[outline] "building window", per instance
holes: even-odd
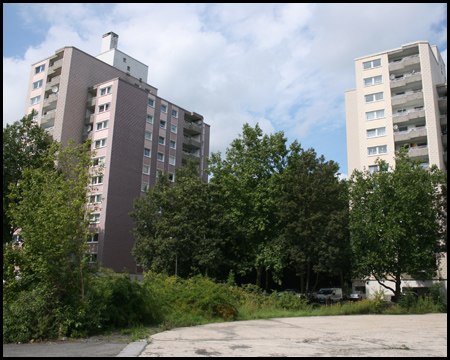
[[[385,110],[383,109],[381,110],[374,111],[368,112],[366,112],[366,120],[372,120],[382,118],[386,117],[385,116]]]
[[[98,108],[98,113],[103,113],[101,112],[109,111],[110,109],[110,103],[106,103],[106,104],[99,105]]]
[[[41,96],[37,96],[30,99],[30,106],[33,105],[40,103],[40,100]]]
[[[374,172],[378,171],[378,165],[370,165],[368,169],[370,173],[374,173]]]
[[[169,181],[174,182],[175,180],[174,181],[175,175],[171,173],[168,174]]]
[[[383,83],[382,82],[382,75],[377,76],[364,79],[364,86],[369,86],[379,84]]]
[[[130,66],[127,66],[127,71],[130,71]]]
[[[100,96],[103,96],[111,93],[112,89],[112,86],[110,86],[100,89]]]
[[[98,213],[96,214],[91,214],[90,217],[90,223],[99,223],[100,221],[100,214]]]
[[[370,95],[365,95],[365,102],[368,103],[372,102],[377,101],[383,100],[383,92],[378,92],[380,93],[368,94]]]
[[[371,129],[367,130],[367,138],[377,137],[381,136],[385,136],[386,134],[386,127],[383,127],[379,128]]]
[[[157,157],[158,161],[164,161],[164,155],[163,153],[159,153],[158,151]]]
[[[94,143],[94,148],[96,149],[104,147],[106,147],[107,142],[107,138],[103,138],[103,139],[96,140]]]
[[[103,183],[103,176],[96,176],[91,178],[91,184],[94,185],[98,185]]]
[[[45,64],[43,65],[41,65],[35,68],[35,74],[37,74],[43,72],[45,69]]]
[[[96,166],[100,166],[104,165],[105,161],[105,156],[101,156],[103,157],[98,157],[93,159],[93,164],[94,168]]]
[[[166,121],[162,120],[160,120],[160,128],[165,129],[166,129]]]
[[[152,132],[150,131],[145,131],[145,139],[150,140],[151,142],[152,138]]]
[[[161,136],[159,136],[158,141],[159,144],[164,145],[165,145],[165,138]]]
[[[167,113],[167,106],[162,104],[161,105],[161,111],[165,113]]]
[[[151,98],[148,98],[148,105],[152,107],[154,107],[155,100]]]
[[[123,61],[125,64],[126,62],[126,58],[124,56]]]
[[[175,125],[171,125],[171,132],[176,134],[177,132],[177,126]]]
[[[96,233],[91,236],[89,236],[87,242],[90,243],[97,243],[98,241],[98,237],[99,235],[100,234]]]
[[[176,110],[172,110],[172,116],[176,118],[178,118],[178,111]]]
[[[42,87],[43,81],[44,80],[41,80],[34,82],[32,86],[32,90],[34,90]]]
[[[170,143],[170,148],[175,149],[176,149],[176,142],[171,140]]]
[[[97,262],[97,253],[86,253],[82,256],[84,256],[84,258],[88,258],[88,263],[92,264]]]
[[[148,165],[143,165],[143,174],[150,175],[150,166]]]
[[[108,122],[110,121],[106,120],[105,121],[99,122],[96,124],[96,129],[97,131],[101,130],[109,128],[108,127]]]
[[[149,188],[149,183],[145,182],[142,182],[141,185],[141,191],[144,192],[148,190]]]
[[[144,156],[147,157],[151,157],[151,149],[145,148],[144,149]]]
[[[170,165],[174,165],[175,167],[175,164],[176,160],[174,156],[169,156],[169,163]]]
[[[150,124],[153,124],[153,116],[149,114],[147,114],[146,118],[146,122]]]
[[[377,60],[372,60],[367,62],[363,62],[363,69],[369,69],[379,67],[381,66],[381,59],[375,59]]]
[[[387,154],[387,145],[383,145],[381,146],[369,147],[368,150],[368,155],[371,156],[385,154]]]
[[[90,204],[101,203],[102,199],[102,195],[100,194],[96,194],[98,195],[93,195],[89,196],[89,202]]]

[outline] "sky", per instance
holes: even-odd
[[[385,4],[280,4],[210,4],[156,4],[73,4],[15,4],[3,3],[3,126],[10,124],[24,116],[28,83],[32,64],[50,56],[63,46],[73,46],[93,56],[100,54],[102,34],[112,31],[119,35],[118,49],[149,66],[148,83],[157,88],[159,96],[187,110],[201,114],[211,127],[210,151],[224,155],[229,144],[241,134],[244,123],[259,125],[266,134],[283,132],[289,144],[296,139],[304,149],[312,148],[320,155],[339,164],[341,176],[347,177],[347,153],[344,91],[356,87],[354,59],[363,56],[400,47],[404,44],[421,40],[429,41],[431,45],[437,45],[447,65],[447,5],[435,3]]]

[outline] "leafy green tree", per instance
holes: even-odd
[[[438,215],[437,200],[440,196],[442,184],[446,183],[446,174],[435,166],[428,170],[420,166],[420,161],[409,158],[406,149],[401,149],[397,155],[395,168],[389,169],[386,163],[378,158],[379,171],[372,173],[365,171],[354,171],[351,177],[349,190],[350,206],[350,223],[351,241],[355,263],[355,275],[365,277],[374,277],[381,286],[394,292],[397,302],[401,291],[401,280],[403,275],[407,274],[419,279],[431,278],[437,269],[437,260],[441,248],[440,227]],[[386,285],[393,281],[393,286]]]
[[[291,146],[287,166],[281,177],[282,194],[279,200],[279,214],[282,231],[280,235],[287,262],[301,278],[301,292],[309,292],[311,287],[309,282],[313,271],[316,275],[316,283],[313,288],[317,285],[319,273],[333,273],[342,274],[346,267],[350,245],[348,233],[348,203],[345,183],[339,181],[338,176],[339,165],[332,161],[325,161],[323,156],[318,157],[314,149],[303,150],[296,141]]]
[[[90,210],[87,204],[87,195],[91,176],[90,169],[91,161],[90,140],[85,143],[74,147],[72,141],[63,149],[60,143],[54,143],[42,157],[41,162],[49,164],[56,164],[55,168],[48,166],[35,168],[31,167],[22,169],[22,176],[19,182],[10,186],[10,204],[6,214],[12,219],[12,225],[19,229],[24,241],[24,245],[16,264],[20,269],[20,275],[17,279],[9,277],[8,281],[12,287],[14,282],[20,283],[15,289],[26,290],[42,285],[52,290],[55,300],[83,299],[85,295],[85,282],[89,267],[84,257],[87,250],[86,240],[90,234],[89,225]],[[11,263],[4,263],[4,272],[11,273]]]
[[[232,245],[235,257],[234,261],[239,272],[245,274],[253,269],[257,271],[256,285],[261,286],[263,269],[279,272],[282,267],[280,259],[280,249],[274,242],[277,232],[276,227],[278,223],[276,213],[279,190],[278,179],[285,166],[287,153],[286,140],[282,132],[271,135],[263,135],[261,128],[257,125],[253,128],[245,123],[242,135],[233,141],[226,152],[226,158],[222,159],[220,153],[212,153],[209,162],[209,172],[213,175],[211,183],[220,185],[224,190],[222,202],[230,218],[235,236]]]
[[[175,184],[171,187],[166,174],[161,174],[157,184],[149,191],[146,197],[135,200],[135,211],[130,214],[136,225],[136,239],[133,254],[138,262],[147,268],[169,273],[173,273],[175,265],[177,274],[186,276],[195,271],[204,271],[205,275],[213,273],[217,274],[226,262],[226,240],[222,236],[226,231],[226,216],[221,205],[218,201],[219,187],[202,181],[198,173],[197,166],[194,162],[189,162],[186,166],[176,170],[175,179]]]
[[[13,234],[17,229],[13,225],[10,217],[6,213],[11,201],[8,196],[10,192],[10,183],[15,187],[22,178],[24,169],[28,167],[35,168],[41,168],[45,166],[50,169],[54,166],[52,162],[46,163],[46,155],[53,141],[46,131],[37,125],[32,119],[35,113],[32,113],[15,122],[11,125],[7,124],[3,131],[3,243],[7,242],[11,242]]]

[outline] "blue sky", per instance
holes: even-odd
[[[202,114],[211,127],[211,151],[224,153],[230,142],[240,134],[244,123],[259,124],[266,133],[283,131],[289,143],[297,139],[305,149],[312,148],[326,159],[339,162],[341,174],[347,175],[347,156],[344,91],[355,87],[354,58],[399,47],[404,44],[424,39],[437,46],[447,63],[447,4],[418,3],[404,4],[3,4],[3,126],[21,118],[24,113],[31,64],[54,54],[55,50],[65,46],[74,46],[94,56],[99,55],[102,34],[112,31],[119,35],[119,49],[149,66],[148,83],[156,87],[160,96],[186,109]]]

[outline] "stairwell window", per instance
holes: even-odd
[[[147,148],[144,148],[144,156],[147,157],[151,157],[151,149]]]
[[[90,223],[99,223],[100,221],[100,214],[98,213],[96,214],[91,214],[90,217]]]
[[[384,136],[386,135],[386,127],[383,127],[379,128],[371,129],[367,130],[367,138],[370,138]]]
[[[169,156],[169,163],[170,165],[174,165],[175,167],[176,159],[174,156]]]
[[[103,176],[96,176],[91,178],[91,185],[96,185],[103,184]]]
[[[110,110],[110,103],[106,103],[106,104],[99,105],[98,108],[98,113],[100,113],[105,112]]]
[[[369,86],[379,84],[383,83],[382,82],[382,75],[380,75],[378,76],[366,78],[364,80],[364,86]]]
[[[176,149],[176,142],[171,140],[170,143],[170,148],[172,149]]]
[[[153,124],[153,116],[149,114],[147,114],[146,118],[146,122],[150,124]]]
[[[375,111],[367,112],[366,113],[366,120],[373,120],[383,118],[385,117],[385,110],[383,109]]]
[[[111,93],[112,89],[112,86],[110,86],[100,89],[100,96],[103,96]]]
[[[94,158],[92,163],[94,167],[96,166],[100,166],[104,165],[105,161],[105,156],[100,157]]]
[[[158,152],[157,156],[157,160],[160,161],[164,162],[164,155],[165,154],[161,153]]]
[[[373,156],[378,155],[387,154],[387,145],[383,145],[381,146],[369,147],[368,150],[368,156]]]
[[[167,106],[162,104],[161,105],[161,110],[163,113],[167,113]]]
[[[107,129],[108,127],[108,122],[110,121],[106,120],[105,121],[99,122],[96,124],[96,131],[103,130],[103,129]]]
[[[37,96],[30,99],[30,106],[33,105],[40,103],[40,100],[41,96]]]
[[[146,140],[150,140],[151,142],[152,138],[152,132],[150,131],[145,131],[145,138]]]
[[[94,143],[94,148],[96,149],[104,147],[106,147],[107,143],[107,138],[103,138],[103,139],[96,140]]]
[[[34,81],[32,88],[34,90],[42,87],[43,81],[44,80],[40,80],[35,82]]]
[[[90,243],[97,243],[98,241],[98,237],[99,235],[100,234],[96,233],[94,234],[89,237],[88,238],[87,242]]]
[[[368,62],[363,62],[363,68],[364,70],[379,67],[381,66],[381,59],[374,59],[376,60],[366,61]]]
[[[176,118],[178,118],[178,111],[176,110],[172,110],[172,116]]]
[[[45,69],[45,64],[41,65],[35,68],[35,74],[37,74],[44,71]]]
[[[383,92],[378,92],[380,93],[368,94],[370,95],[365,95],[365,103],[368,103],[382,100],[384,99],[383,94]]]
[[[150,175],[150,166],[148,165],[143,165],[143,174],[148,175]]]
[[[165,145],[165,138],[161,136],[159,136],[158,141],[159,144],[164,145]]]
[[[154,107],[155,101],[153,98],[148,98],[148,106]]]
[[[102,199],[102,195],[100,194],[95,194],[97,195],[93,195],[89,196],[89,202],[90,204],[101,203]]]

